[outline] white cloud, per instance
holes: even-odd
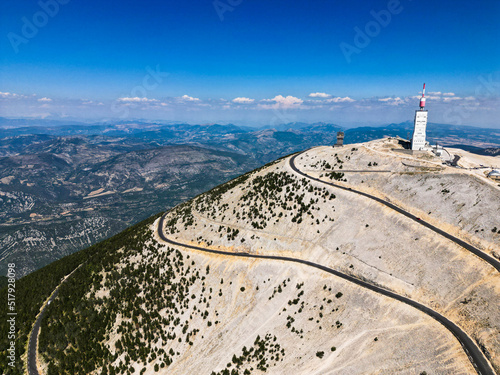
[[[274,102],[274,104],[263,104],[259,105],[260,108],[267,109],[287,109],[300,108],[303,101],[297,97],[277,95],[272,99],[264,99],[263,102]]]
[[[232,100],[235,103],[242,104],[246,104],[254,102],[254,99],[252,99],[244,97],[238,97]]]
[[[300,99],[296,97],[290,96],[283,97],[282,95],[279,95],[272,99],[276,102],[286,107],[290,106],[294,106],[299,105],[303,103],[303,100]]]
[[[193,97],[192,97],[188,95],[184,95],[180,98],[183,100],[188,101],[198,101],[201,99]]]
[[[41,98],[36,100],[40,101],[38,102],[52,102],[52,99],[45,97]]]
[[[429,97],[439,98],[441,96],[455,96],[455,93],[451,92],[445,93],[443,93],[439,91],[437,92],[428,92]]]
[[[346,96],[347,97],[339,97],[331,98],[325,101],[331,103],[350,102],[348,103],[356,101],[355,100],[351,98]]]
[[[454,96],[450,97],[445,97],[443,98],[444,102],[450,102],[448,101],[458,100],[462,99],[462,98]]]
[[[159,100],[155,99],[149,99],[145,97],[141,98],[137,97],[131,97],[133,98],[127,97],[122,97],[124,98],[119,98],[118,101],[131,103],[150,102],[156,102]]]
[[[399,97],[394,97],[396,98],[390,97],[386,97],[388,98],[379,98],[378,101],[387,103],[389,105],[397,105],[404,104],[405,102],[405,100],[404,100]]]
[[[332,96],[329,94],[317,92],[315,93],[311,93],[307,96],[314,98],[328,98]]]
[[[469,97],[465,97],[464,99],[470,101],[471,100],[475,100],[475,97],[473,96],[467,96]]]
[[[20,95],[15,93],[4,92],[0,92],[0,98],[6,98],[10,99],[14,98],[18,99],[23,98],[28,98],[24,95]]]

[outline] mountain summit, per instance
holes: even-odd
[[[324,374],[433,373],[448,374],[493,373],[500,370],[500,296],[499,235],[500,188],[479,165],[499,166],[499,158],[473,155],[461,150],[448,150],[459,155],[458,166],[446,165],[431,152],[407,154],[395,138],[339,147],[318,147],[285,157],[215,188],[136,228],[94,247],[86,262],[62,285],[58,296],[48,307],[42,325],[39,347],[40,371],[51,373],[140,374],[166,373],[171,374]]]

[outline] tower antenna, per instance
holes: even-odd
[[[420,100],[420,109],[422,110],[424,109],[426,100],[425,95],[425,82],[423,85],[423,89],[422,96]]]
[[[413,136],[411,140],[411,150],[424,150],[427,144],[426,139],[426,135],[427,117],[428,113],[425,109],[425,100],[426,102],[425,93],[425,82],[423,85],[422,97],[420,98],[420,102],[419,109],[415,111],[415,115]]]

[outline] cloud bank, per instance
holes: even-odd
[[[320,121],[341,123],[345,121],[360,123],[387,123],[413,120],[414,112],[418,107],[420,95],[404,96],[400,95],[360,98],[353,98],[349,96],[335,96],[320,92],[314,92],[303,98],[285,93],[266,98],[252,98],[248,96],[239,96],[231,99],[219,98],[202,99],[186,94],[168,97],[121,97],[105,100],[94,98],[73,99],[50,97],[43,95],[0,92],[0,116],[9,117],[37,117],[50,118],[97,119],[101,121],[108,119],[130,119],[135,118],[157,120],[167,120],[205,123],[210,122],[231,122],[237,124],[271,125],[296,121],[312,122]],[[500,128],[500,97],[496,95],[460,95],[456,93],[435,91],[428,94],[426,107],[429,111],[429,121],[455,124],[487,126]]]

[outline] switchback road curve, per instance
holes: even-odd
[[[43,308],[35,322],[31,332],[29,341],[27,359],[28,375],[39,375],[37,364],[37,344],[42,320],[46,309],[49,303],[53,301],[57,295],[59,286],[58,286],[49,299],[47,304]]]
[[[499,272],[500,272],[500,262],[477,248],[454,236],[436,227],[412,214],[385,200],[361,191],[339,185],[331,182],[327,182],[315,177],[311,176],[297,168],[294,162],[297,156],[302,154],[308,150],[296,154],[289,159],[289,164],[293,171],[307,178],[318,182],[354,193],[358,194],[376,201],[392,209],[401,214],[426,227],[438,234],[454,242],[487,262]]]
[[[39,375],[37,364],[37,347],[38,337],[40,332],[41,322],[45,313],[47,307],[56,297],[59,292],[60,287],[77,269],[81,267],[82,264],[77,267],[69,274],[65,277],[63,281],[56,287],[52,294],[49,298],[46,305],[43,308],[39,314],[34,324],[31,332],[29,338],[27,358],[27,365],[28,375]]]
[[[410,299],[390,291],[368,283],[349,275],[340,272],[320,264],[297,258],[268,255],[264,255],[245,253],[240,253],[209,249],[203,247],[185,244],[170,239],[166,237],[163,231],[164,222],[165,218],[168,213],[161,216],[158,225],[158,234],[162,241],[172,245],[186,248],[208,253],[245,258],[252,258],[274,260],[284,261],[302,264],[316,268],[370,290],[377,293],[404,303],[421,311],[439,322],[455,336],[462,346],[479,375],[496,375],[487,360],[481,351],[470,337],[455,324],[440,314],[426,306]]]

